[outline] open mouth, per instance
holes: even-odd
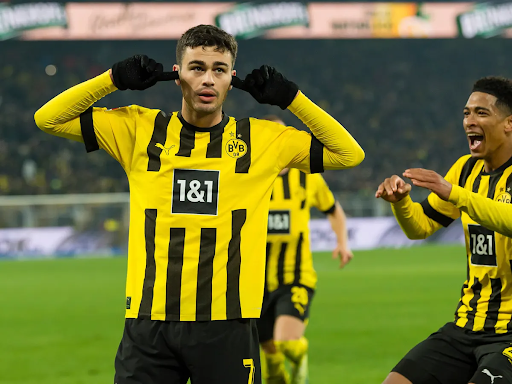
[[[484,140],[484,136],[480,134],[474,133],[470,133],[468,134],[469,146],[471,151],[476,151],[481,147]]]

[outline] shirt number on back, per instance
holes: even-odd
[[[473,265],[492,266],[497,266],[496,251],[494,231],[488,229],[479,225],[468,224],[469,244],[471,255],[471,262]]]

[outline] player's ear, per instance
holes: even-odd
[[[512,132],[512,115],[510,115],[506,117],[505,124],[505,132],[507,133]]]
[[[173,66],[173,71],[177,71],[179,72],[180,70],[179,65],[175,64]],[[181,84],[179,79],[178,79],[176,80],[175,81],[176,85],[180,86],[180,84]]]
[[[236,76],[236,70],[232,70],[232,76]],[[233,87],[231,84],[229,87],[229,89],[230,91]]]

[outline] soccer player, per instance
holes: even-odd
[[[421,204],[412,202],[409,193],[412,187],[396,174],[379,185],[376,195],[390,202],[396,218],[406,235],[412,239],[423,239],[460,217],[465,234],[467,258],[467,276],[455,314],[455,320],[445,325],[411,350],[394,368],[385,380],[384,384],[489,384],[512,383],[512,208],[511,204],[512,174],[512,80],[488,76],[477,81],[463,111],[463,124],[469,144],[470,155],[463,156],[453,165],[444,178],[433,171],[422,169],[408,169],[402,175],[410,179],[414,185],[428,189],[432,192]]]
[[[289,361],[292,368],[291,384],[306,384],[308,379],[308,342],[304,335],[309,316],[309,312],[317,280],[317,276],[314,269],[309,239],[309,230],[310,208],[314,206],[326,214],[337,237],[337,246],[333,252],[333,258],[340,259],[341,268],[354,257],[349,248],[345,214],[320,174],[307,174],[297,169],[284,168],[274,184],[271,197],[268,225],[267,250],[266,284],[261,317],[257,322],[260,343],[264,352],[267,370],[265,379],[267,384],[283,384],[291,382],[285,366],[285,358]],[[272,115],[263,119],[286,125],[279,117]]]
[[[363,160],[364,152],[353,138],[340,124],[301,93],[296,85],[271,67],[263,66],[241,79],[235,77],[234,65],[238,45],[232,36],[214,26],[200,25],[187,30],[177,42],[175,71],[163,72],[163,65],[143,55],[136,55],[113,65],[111,70],[71,88],[52,99],[36,112],[35,121],[39,128],[51,134],[83,142],[88,152],[101,148],[120,162],[126,172],[130,186],[130,226],[126,294],[126,318],[124,332],[115,360],[115,384],[182,384],[190,378],[193,384],[241,384],[261,382],[256,320],[260,315],[264,284],[266,231],[271,190],[278,173],[285,167],[295,167],[309,173],[353,167]],[[161,80],[173,80],[181,87],[183,98],[180,111],[169,113],[134,105],[111,110],[93,107],[94,103],[115,90],[145,90]],[[222,106],[233,82],[240,89],[248,92],[259,102],[290,110],[311,129],[311,134],[270,122],[250,118],[236,119],[223,113]]]

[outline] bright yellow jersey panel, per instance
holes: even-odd
[[[265,249],[269,203],[273,184],[283,166],[293,166],[309,172],[322,163],[323,146],[310,134],[265,120],[245,119],[239,121],[224,115],[222,122],[211,128],[203,129],[187,124],[178,113],[166,114],[161,111],[131,106],[117,109],[90,108],[80,116],[82,136],[89,151],[102,147],[123,165],[129,180],[131,198],[127,285],[126,289],[127,303],[126,317],[160,320],[197,321],[260,317],[265,275]]]

